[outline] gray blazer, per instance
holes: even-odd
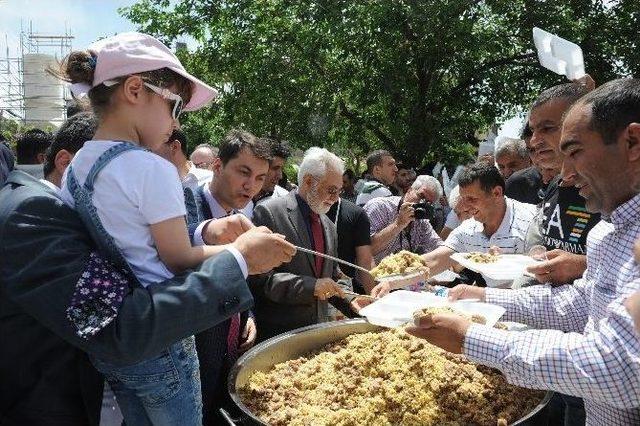
[[[293,329],[314,324],[324,320],[327,312],[327,302],[318,300],[313,294],[317,278],[314,271],[314,255],[298,252],[290,263],[282,265],[269,273],[249,278],[250,287],[255,299],[254,311],[258,327],[258,339],[263,340]],[[285,197],[281,198],[273,198],[255,207],[253,221],[258,226],[264,225],[273,231],[284,235],[289,243],[313,249],[306,225],[296,199],[295,190]],[[337,256],[337,232],[335,226],[326,215],[320,215],[324,233],[326,254]],[[320,277],[338,279],[340,273],[336,263],[325,258]],[[343,299],[333,298],[329,301],[341,309],[344,309]]]

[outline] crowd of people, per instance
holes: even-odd
[[[69,118],[54,134],[39,130],[27,130],[17,141],[15,157],[6,144],[0,145],[0,328],[5,343],[0,350],[0,424],[99,424],[103,382],[114,392],[126,425],[220,425],[219,408],[231,408],[225,378],[238,357],[256,343],[303,326],[354,317],[371,301],[360,294],[381,297],[401,287],[389,280],[379,284],[367,273],[304,250],[323,253],[369,270],[389,255],[405,250],[421,255],[434,278],[444,271],[456,271],[455,281],[447,283],[450,300],[474,298],[506,307],[506,319],[531,326],[525,333],[493,329],[450,314],[437,314],[406,330],[444,349],[501,371],[512,384],[557,392],[547,413],[549,424],[640,425],[640,329],[640,268],[633,244],[640,236],[640,80],[618,79],[598,86],[588,78],[547,88],[532,104],[520,139],[509,139],[448,178],[437,166],[432,173],[419,174],[382,149],[369,153],[361,180],[337,155],[320,146],[307,149],[297,167],[296,185],[288,183],[283,169],[293,156],[286,142],[233,128],[219,141],[190,148],[179,122],[180,112],[201,109],[217,96],[216,91],[187,72],[172,52],[155,38],[139,33],[124,33],[95,42],[88,50],[71,53],[57,72],[89,106]],[[498,282],[464,268],[451,259],[453,253],[484,252],[526,254],[542,245],[546,259],[528,268],[530,277]],[[409,289],[429,290],[425,281]]]

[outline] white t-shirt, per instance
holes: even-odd
[[[94,183],[93,204],[106,231],[114,238],[115,242],[137,277],[144,286],[170,278],[174,275],[160,259],[150,232],[150,225],[185,215],[186,211],[183,192],[177,170],[173,164],[148,151],[133,150],[125,152],[114,159],[99,173]],[[88,141],[76,154],[71,162],[78,184],[83,184],[90,169],[101,154],[120,142],[108,141]],[[67,172],[64,173],[61,188],[61,198],[70,206],[74,206],[73,198],[66,185]]]
[[[491,246],[498,246],[503,254],[524,254],[525,241],[528,229],[537,210],[535,205],[524,203],[505,197],[506,209],[502,222],[494,234],[488,237],[484,234],[483,224],[472,218],[466,220],[453,230],[446,240],[444,245],[459,253],[478,252],[487,252]],[[510,286],[511,281],[498,281],[485,278],[488,287],[501,287]]]

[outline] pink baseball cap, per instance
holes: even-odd
[[[85,95],[91,88],[99,85],[106,81],[120,77],[165,68],[170,69],[194,83],[194,89],[189,103],[185,105],[184,111],[193,111],[201,108],[213,100],[219,94],[216,90],[187,72],[173,52],[158,40],[146,34],[135,32],[125,32],[92,43],[87,50],[92,51],[96,56],[96,63],[93,82],[91,86],[83,84],[72,84],[72,92],[77,96]]]

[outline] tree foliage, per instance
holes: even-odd
[[[540,89],[564,81],[539,66],[533,48],[532,29],[535,25],[579,43],[584,48],[587,70],[599,82],[640,70],[637,39],[640,20],[635,0],[569,0],[555,3],[545,0],[314,0],[300,3],[286,0],[183,0],[173,4],[166,0],[144,0],[120,12],[143,30],[169,43],[188,35],[199,43],[196,52],[180,51],[181,60],[189,70],[220,89],[222,97],[215,105],[186,119],[184,126],[195,143],[218,139],[228,128],[242,126],[255,133],[284,139],[301,148],[316,145],[326,146],[346,156],[356,157],[374,148],[385,148],[414,167],[440,158],[455,162],[468,158],[476,144],[475,133],[530,102]]]

